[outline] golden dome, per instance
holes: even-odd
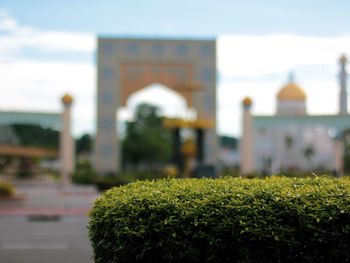
[[[347,59],[345,55],[342,55],[339,60],[341,63],[346,63],[347,61]]]
[[[298,85],[293,82],[290,82],[290,83],[284,86],[279,92],[277,96],[278,100],[285,100],[289,101],[296,100],[305,100],[306,98],[306,94]]]
[[[63,104],[67,105],[65,104],[71,104],[73,101],[73,99],[71,95],[69,94],[65,94],[62,98],[62,99]]]
[[[242,102],[243,105],[246,106],[250,106],[252,103],[252,99],[249,97],[245,97]]]

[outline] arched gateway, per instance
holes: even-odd
[[[177,40],[155,39],[134,39],[98,38],[98,73],[97,84],[98,88],[97,95],[97,133],[95,145],[96,162],[95,167],[97,171],[102,173],[111,172],[118,172],[120,155],[119,144],[116,129],[116,111],[118,107],[125,106],[128,97],[135,92],[153,83],[160,83],[176,91],[184,97],[188,106],[196,109],[198,119],[208,120],[215,124],[216,114],[216,40]],[[215,165],[217,161],[217,140],[215,126],[206,132],[204,146],[205,159],[204,164]],[[197,92],[190,92],[190,86],[195,83],[203,88]]]

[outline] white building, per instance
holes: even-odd
[[[292,76],[287,84],[281,89],[277,95],[277,105],[276,114],[271,116],[252,116],[250,110],[252,103],[251,99],[247,98],[243,101],[243,134],[241,148],[242,163],[241,166],[243,174],[255,171],[270,173],[276,173],[282,171],[292,170],[301,171],[337,171],[341,176],[342,172],[343,142],[344,134],[350,127],[350,117],[347,112],[346,78],[347,74],[345,69],[346,59],[344,55],[340,59],[341,72],[340,70],[340,109],[338,115],[308,115],[306,107],[306,95],[302,88],[296,84]]]

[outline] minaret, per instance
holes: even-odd
[[[250,110],[251,109],[252,101],[249,97],[247,97],[242,101],[243,107],[243,129],[242,133],[241,152],[241,174],[244,175],[253,172],[252,150],[252,118]]]
[[[62,114],[62,125],[60,137],[60,155],[61,169],[60,173],[61,177],[61,182],[64,186],[70,183],[70,176],[74,169],[75,158],[74,157],[74,143],[73,139],[71,135],[71,107],[73,99],[68,93],[62,97],[62,102],[64,106],[64,110]]]
[[[344,54],[343,54],[339,60],[341,66],[340,79],[340,104],[339,115],[347,115],[347,93],[346,86],[347,76],[346,67],[347,59]]]

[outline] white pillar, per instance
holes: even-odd
[[[253,167],[252,146],[252,118],[251,113],[250,111],[252,102],[250,98],[246,97],[243,101],[243,126],[241,144],[241,174],[246,174],[250,173],[254,171]]]
[[[336,173],[338,177],[344,176],[343,175],[343,141],[341,137],[336,137],[334,140],[334,164]]]
[[[339,99],[340,101],[340,105],[339,114],[342,115],[346,115],[347,113],[347,96],[346,83],[347,77],[346,66],[347,58],[343,55],[339,60],[341,68],[340,75],[340,95]]]
[[[75,160],[74,149],[74,141],[71,134],[71,106],[73,101],[72,97],[68,94],[67,94],[62,97],[62,102],[64,106],[64,110],[62,114],[62,125],[60,137],[60,157],[61,169],[60,173],[61,177],[61,182],[64,186],[70,183],[70,176],[74,169]]]

